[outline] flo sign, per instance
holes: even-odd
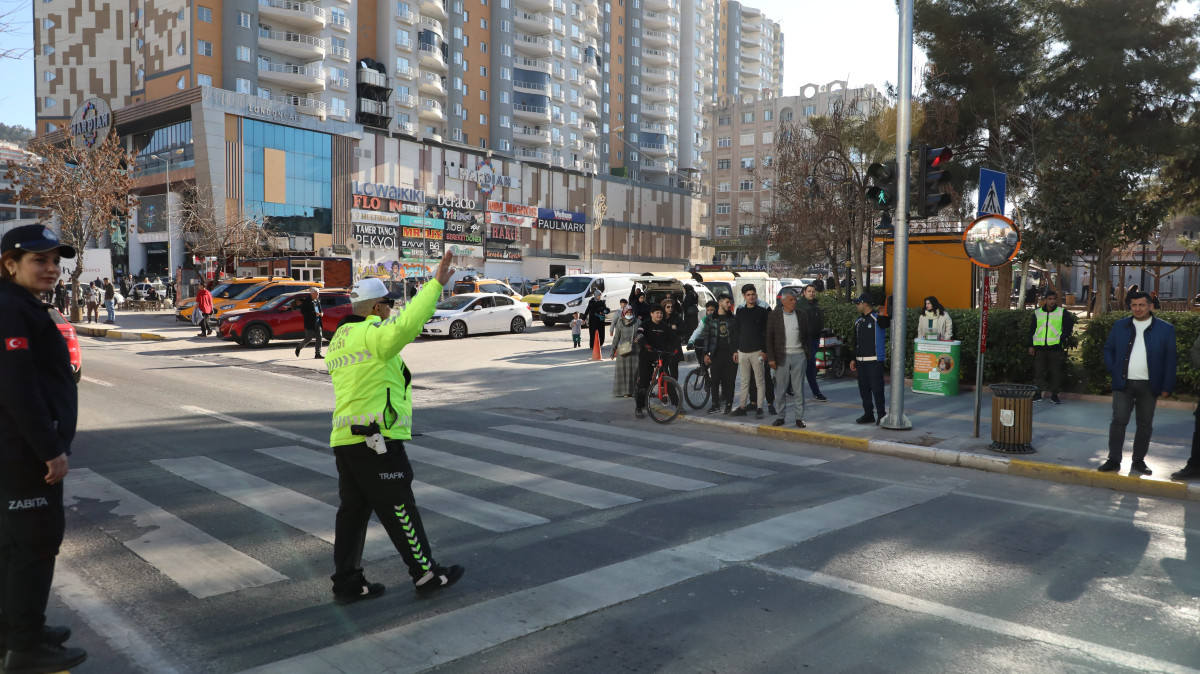
[[[75,143],[90,149],[103,142],[112,127],[112,112],[106,101],[96,98],[86,100],[74,111],[69,128]]]

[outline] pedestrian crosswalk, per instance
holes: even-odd
[[[783,468],[817,466],[823,460],[713,440],[693,440],[680,435],[567,420],[535,425],[498,424],[493,427],[433,431],[405,445],[417,478],[412,487],[434,544],[441,535],[504,534],[577,515],[635,504],[671,494],[700,492],[734,480],[767,478]],[[155,490],[157,504],[120,484],[120,476],[106,477],[100,469],[76,469],[66,483],[66,504],[102,514],[95,523],[142,561],[197,598],[207,598],[288,580],[289,576],[252,555],[238,535],[226,542],[208,518],[194,517],[196,486],[205,502],[218,498],[223,512],[246,512],[260,523],[263,516],[282,524],[264,533],[268,536],[301,536],[333,545],[336,498],[314,498],[314,484],[324,483],[325,494],[336,493],[337,473],[333,453],[312,448],[321,442],[228,416],[228,421],[301,443],[259,448],[250,453],[153,459],[150,464],[161,471],[167,488]],[[365,540],[364,560],[381,560],[397,554],[381,525],[372,521]],[[182,491],[191,493],[190,505],[163,501]],[[299,566],[316,572],[326,570],[320,564]],[[127,535],[130,520],[140,535]]]

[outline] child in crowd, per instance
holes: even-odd
[[[573,313],[573,319],[570,324],[572,334],[573,346],[575,347],[579,347],[581,343],[581,329],[583,322],[578,312]]]

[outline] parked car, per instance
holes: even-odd
[[[266,281],[255,285],[240,292],[227,300],[219,300],[214,296],[213,306],[215,319],[232,310],[262,307],[270,300],[282,295],[314,287],[320,288],[323,284],[316,282],[294,280],[293,279]]]
[[[162,300],[167,299],[167,291],[165,285],[159,281],[149,283],[141,282],[134,284],[130,292],[128,299],[135,300],[145,300],[150,298],[152,292],[157,293],[157,299]]]
[[[50,316],[56,325],[66,341],[72,369],[75,381],[79,382],[81,378],[81,353],[75,328],[71,325],[53,305],[46,304],[46,307]]]
[[[219,302],[229,300],[247,289],[267,281],[282,281],[291,280],[290,277],[272,277],[261,276],[257,277],[246,277],[230,279],[220,283],[210,290],[213,297],[214,306]],[[176,317],[177,321],[191,321],[191,316],[195,303],[195,297],[177,302]]]
[[[493,332],[504,332],[521,333],[532,321],[532,314],[527,304],[520,300],[498,293],[469,293],[452,296],[437,304],[434,316],[426,322],[421,334],[429,336],[447,336],[458,339],[474,334]]]
[[[258,348],[264,346],[272,340],[295,340],[304,338],[303,316],[299,309],[301,302],[307,301],[309,294],[306,289],[277,296],[259,307],[231,310],[222,315],[217,321],[217,335],[223,340],[236,342],[243,346]],[[327,338],[332,336],[341,320],[352,312],[348,290],[321,290],[319,297],[322,308],[322,332]]]
[[[525,294],[520,300],[524,302],[529,306],[533,318],[536,319],[539,317],[539,312],[543,294],[539,293]]]
[[[472,293],[497,293],[520,299],[519,295],[509,286],[505,282],[494,279],[479,278],[472,276],[467,276],[453,283],[452,290],[453,295]]]

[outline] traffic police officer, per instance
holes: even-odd
[[[14,228],[0,239],[0,500],[0,651],[5,651],[4,670],[10,674],[61,671],[86,660],[85,650],[61,646],[70,637],[70,628],[45,626],[45,614],[57,556],[64,534],[63,484],[77,419],[77,393],[65,341],[38,296],[53,289],[60,275],[60,257],[75,258],[75,248],[62,244],[51,230],[40,224]]]
[[[331,340],[324,360],[332,378],[336,400],[330,444],[334,450],[339,478],[339,505],[335,526],[333,590],[336,603],[345,604],[382,595],[385,585],[366,581],[361,561],[370,514],[375,512],[408,568],[417,592],[425,593],[450,586],[460,579],[465,571],[459,564],[448,567],[435,564],[412,491],[413,471],[403,445],[411,436],[412,411],[411,374],[399,352],[419,335],[425,322],[433,315],[440,292],[451,276],[451,253],[445,253],[436,274],[396,317],[391,315],[397,294],[390,293],[382,281],[373,277],[355,282],[350,294],[353,314],[344,319]]]
[[[875,310],[870,298],[864,293],[855,300],[860,316],[854,323],[854,346],[855,358],[850,364],[851,370],[857,372],[858,385],[864,413],[855,423],[864,424],[881,422],[885,415],[884,377],[886,328],[890,327],[890,316],[880,316]]]
[[[1044,305],[1035,311],[1029,338],[1029,354],[1034,356],[1034,383],[1040,387],[1034,398],[1034,403],[1042,400],[1041,390],[1049,390],[1051,394],[1050,399],[1054,404],[1061,404],[1058,394],[1061,386],[1061,373],[1064,354],[1063,336],[1072,334],[1076,317],[1074,313],[1065,311],[1058,303],[1058,293],[1052,289],[1046,292]]]

